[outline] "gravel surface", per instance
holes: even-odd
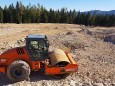
[[[0,53],[12,48],[25,45],[25,41],[24,38],[29,34],[46,34],[48,37],[50,44],[50,50],[52,50],[55,48],[61,48],[61,49],[69,51],[72,55],[74,59],[77,63],[79,66],[78,72],[72,74],[65,79],[56,79],[52,76],[48,76],[41,74],[37,72],[33,73],[31,73],[30,77],[30,81],[25,81],[14,83],[8,80],[6,75],[0,74],[0,86],[4,85],[5,86],[53,86],[115,86],[115,44],[114,46],[115,40],[115,27],[105,28],[107,27],[89,27],[77,25],[59,24],[0,24]],[[110,36],[110,40],[106,38]],[[107,41],[104,40],[107,39]]]

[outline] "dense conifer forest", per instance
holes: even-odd
[[[67,10],[67,8],[57,9],[59,10],[54,10],[52,9],[48,10],[44,7],[39,5],[40,4],[34,5],[28,4],[30,5],[24,6],[21,2],[17,2],[15,7],[13,4],[12,4],[8,6],[2,7],[0,7],[0,23],[18,23],[16,24],[25,23],[59,23],[76,24],[80,24],[88,26],[105,26],[109,27],[111,26],[115,26],[115,16],[114,14],[108,15],[109,14],[97,15],[96,12],[96,10],[92,16],[90,13],[91,12],[86,13],[80,12],[79,10],[79,12],[75,10]]]

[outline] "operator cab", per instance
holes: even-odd
[[[26,48],[28,53],[30,57],[30,60],[33,61],[41,61],[42,59],[42,61],[48,58],[49,56],[48,52],[49,44],[46,36],[44,35],[28,35],[26,38]]]

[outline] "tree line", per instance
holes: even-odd
[[[0,23],[18,23],[16,24],[25,23],[61,23],[76,24],[80,24],[88,26],[115,26],[115,15],[113,14],[109,15],[107,14],[101,15],[97,15],[96,12],[96,10],[92,16],[88,11],[88,13],[78,12],[75,10],[69,10],[68,12],[67,8],[57,9],[59,10],[54,10],[52,9],[48,10],[44,7],[39,5],[40,4],[34,5],[28,4],[30,5],[24,6],[21,2],[17,2],[15,6],[12,4],[8,5],[10,6],[5,6],[4,8],[0,7]]]

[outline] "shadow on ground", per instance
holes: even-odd
[[[48,75],[44,75],[43,72],[41,72],[35,71],[37,72],[32,72],[30,76],[30,82],[35,82],[43,80],[59,80],[59,78],[55,78],[52,76]],[[11,84],[15,83],[13,82],[11,82],[7,77],[5,74],[0,74],[0,86]]]
[[[12,84],[10,80],[8,80],[7,76],[4,74],[0,74],[0,86],[7,85],[8,84]]]

